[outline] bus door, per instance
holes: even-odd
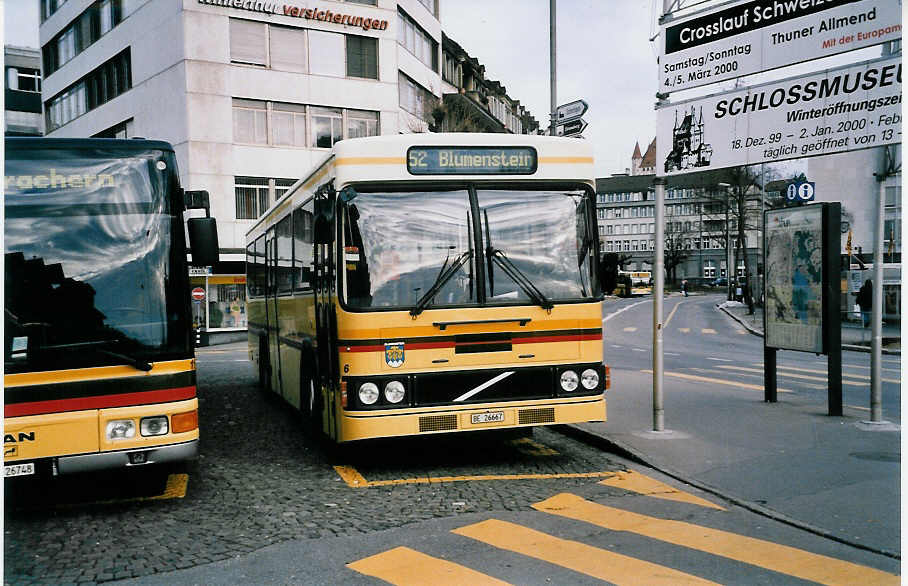
[[[277,242],[275,236],[275,230],[272,226],[266,233],[265,261],[267,278],[265,292],[265,304],[266,328],[268,337],[269,359],[271,371],[272,390],[283,396],[281,374],[280,335],[279,328],[277,288],[278,271],[277,260]]]
[[[316,243],[314,256],[315,274],[314,293],[316,324],[316,347],[318,379],[325,392],[325,404],[328,405],[327,432],[330,437],[335,437],[336,431],[335,411],[333,405],[332,395],[335,389],[337,377],[337,350],[335,346],[336,332],[336,324],[334,274],[333,245]]]

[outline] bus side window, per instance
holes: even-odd
[[[275,277],[274,280],[277,294],[286,294],[291,292],[293,271],[292,264],[292,247],[291,216],[289,215],[279,221],[275,229],[276,247]]]
[[[253,283],[254,281],[255,293],[256,297],[265,295],[266,283],[265,248],[265,236],[261,235],[255,242],[254,255],[255,262]]]
[[[311,290],[312,286],[313,269],[312,265],[313,257],[313,214],[311,210],[312,202],[310,201],[304,206],[297,208],[293,213],[293,287],[295,291],[306,290]]]

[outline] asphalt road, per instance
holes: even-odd
[[[466,583],[571,584],[635,581],[648,584],[706,580],[723,583],[784,584],[852,582],[897,583],[898,562],[793,528],[753,513],[551,429],[539,428],[531,439],[500,434],[401,439],[340,451],[303,435],[296,415],[278,400],[262,399],[255,387],[255,375],[242,344],[201,349],[198,361],[202,440],[200,460],[192,465],[138,474],[104,474],[7,487],[4,514],[4,582],[10,584],[94,583],[121,579],[134,584],[288,584]],[[680,299],[667,302],[667,311],[684,302],[668,325],[692,330],[678,333],[677,347],[666,345],[666,368],[681,369],[708,358],[731,359],[718,333],[752,344],[715,311]],[[647,337],[642,319],[647,306],[638,299],[606,304],[606,362],[637,370],[648,368]],[[690,344],[694,327],[716,330],[715,341],[706,334],[701,345]],[[751,355],[746,350],[733,350],[738,358]]]

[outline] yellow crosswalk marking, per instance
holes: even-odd
[[[334,466],[335,470],[344,482],[351,488],[358,488],[415,484],[434,484],[458,482],[505,480],[542,480],[576,478],[606,478],[616,474],[612,472],[549,473],[486,475],[460,476],[427,476],[396,479],[367,481],[353,466]]]
[[[362,574],[375,577],[395,585],[424,585],[429,586],[437,584],[504,585],[509,583],[491,577],[461,565],[424,554],[406,547],[398,547],[391,550],[347,564],[347,567]]]
[[[805,375],[794,374],[786,372],[776,372],[780,376],[798,379],[824,382],[828,381],[826,377],[817,377]],[[729,365],[721,365],[717,367],[721,369],[734,370],[752,373],[763,373],[763,370],[753,369]],[[867,387],[866,383],[851,382],[843,379],[842,385],[852,386]]]
[[[752,390],[763,391],[764,387],[760,385],[751,384],[734,381],[681,373],[666,371],[663,375],[701,382],[706,382],[730,386]],[[779,388],[777,391],[783,393],[791,393],[791,390]],[[653,374],[652,370],[645,369],[640,371],[649,374]]]
[[[900,584],[899,576],[864,566],[809,552],[788,546],[680,521],[666,520],[622,510],[591,502],[572,494],[562,493],[532,506],[537,510],[568,518],[582,521],[611,530],[629,532],[676,545],[701,551],[803,579],[823,584]]]
[[[493,519],[453,530],[455,534],[465,536],[499,548],[518,553],[616,584],[674,585],[679,584],[710,584],[714,583],[674,569],[615,553],[578,542],[563,539],[518,525]]]
[[[610,486],[637,493],[657,498],[679,502],[687,503],[720,510],[725,510],[724,508],[701,498],[675,488],[636,471],[629,470],[622,472],[617,472],[613,477],[600,481],[599,484]]]
[[[709,328],[703,328],[702,330],[701,328],[701,333],[706,334],[715,334],[717,333],[716,330]]]

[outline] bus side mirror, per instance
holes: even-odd
[[[214,218],[208,217],[203,218],[190,218],[188,221],[188,229],[191,253],[192,253],[192,264],[198,266],[211,266],[218,262],[219,258],[219,249],[216,222]]]

